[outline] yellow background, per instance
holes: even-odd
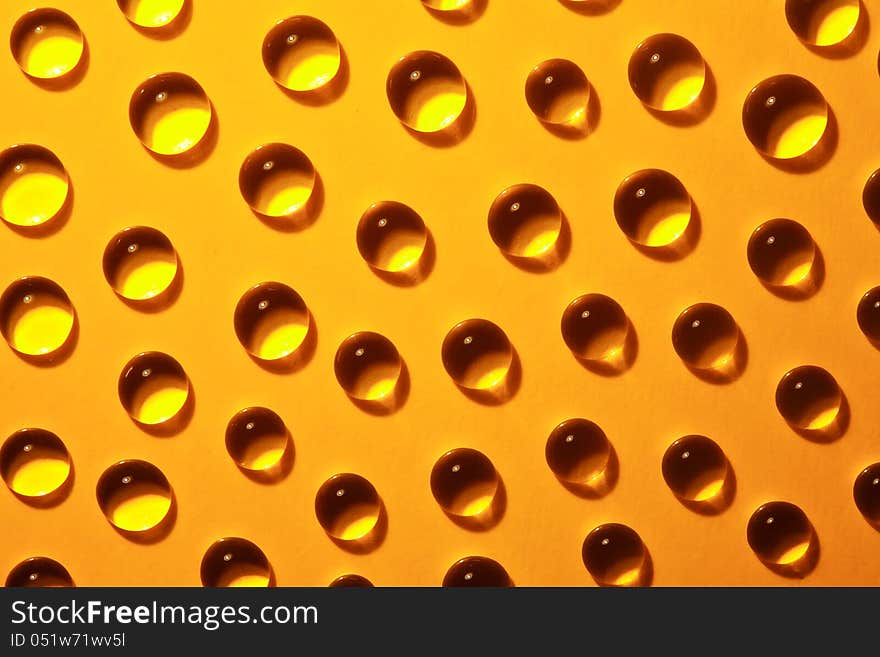
[[[798,585],[767,570],[744,539],[747,520],[758,504],[778,498],[801,505],[818,531],[822,557],[805,585],[880,585],[880,535],[862,519],[852,500],[852,481],[863,467],[879,459],[877,388],[880,354],[860,333],[854,317],[859,296],[880,281],[879,234],[861,209],[861,186],[880,161],[878,34],[850,59],[824,58],[801,45],[786,24],[782,0],[625,0],[606,16],[577,15],[555,0],[490,0],[486,12],[470,26],[451,26],[432,17],[417,0],[360,2],[316,0],[195,1],[190,25],[174,40],[153,40],[132,29],[113,1],[54,0],[77,20],[88,41],[91,62],[83,80],[67,92],[46,91],[24,78],[8,51],[0,52],[0,143],[36,142],[53,150],[67,167],[76,194],[71,219],[57,234],[33,240],[0,226],[0,282],[27,274],[46,275],[66,289],[78,312],[80,337],[72,356],[57,368],[38,368],[0,348],[0,435],[31,425],[57,432],[72,454],[76,478],[70,497],[54,509],[33,509],[0,490],[0,572],[31,555],[48,555],[64,563],[78,585],[198,585],[201,554],[217,537],[243,536],[263,547],[281,585],[325,585],[344,572],[360,573],[379,585],[437,585],[455,559],[474,554],[497,558],[518,585],[594,585],[579,556],[584,535],[600,522],[619,521],[638,530],[653,557],[655,585]],[[779,72],[802,75],[822,89],[839,123],[839,144],[830,162],[806,176],[783,172],[758,156],[741,129],[741,104],[752,85]],[[202,83],[219,117],[219,142],[210,157],[196,168],[179,170],[157,163],[138,142],[127,120],[129,95],[150,73],[182,70]],[[409,136],[392,113],[385,96],[385,76],[398,57],[417,49],[439,50],[460,66],[478,107],[473,133],[453,148],[432,148]],[[640,39],[665,30],[683,35],[698,46],[717,80],[717,104],[706,120],[692,128],[670,127],[647,113],[627,85],[627,59]],[[647,166],[665,169],[680,177],[700,210],[703,234],[694,252],[676,263],[653,261],[631,246],[613,220],[612,197],[623,176]],[[347,54],[351,77],[343,96],[327,106],[308,107],[281,93],[261,64],[261,40],[275,21],[296,13],[316,16],[332,27]],[[317,320],[318,349],[307,367],[288,376],[271,373],[252,363],[232,331],[233,308],[245,289],[265,279],[285,282],[301,293]],[[327,196],[318,221],[300,233],[280,233],[257,220],[239,195],[238,168],[252,148],[269,141],[289,142],[309,155],[322,178]],[[497,192],[516,182],[535,182],[553,193],[570,222],[573,241],[568,261],[550,274],[518,270],[501,256],[486,230],[486,213]],[[186,274],[181,297],[164,312],[145,314],[120,303],[101,273],[102,250],[118,229],[138,223],[158,227],[176,244]],[[523,376],[519,394],[501,407],[482,406],[461,395],[440,365],[440,344],[448,328],[468,317],[486,317],[504,328],[521,357]],[[355,247],[355,226],[370,202],[399,199],[420,212],[437,242],[436,266],[425,282],[412,288],[393,287],[372,274]],[[143,458],[162,468],[178,497],[177,524],[163,542],[143,546],[122,538],[101,515],[94,486],[104,468],[123,458]],[[156,438],[134,426],[116,396],[116,379],[128,358],[150,348],[175,355],[191,378],[197,400],[194,419],[182,434]],[[827,276],[820,293],[805,302],[783,301],[762,288],[744,257],[748,235],[762,220],[790,216],[810,229],[825,257]],[[633,368],[618,378],[601,377],[580,367],[560,339],[559,320],[567,302],[586,292],[604,292],[622,303],[638,333],[639,353]],[[411,373],[411,393],[403,409],[388,417],[369,416],[349,401],[333,376],[332,357],[344,336],[359,330],[376,330],[395,342]],[[447,448],[476,447],[492,458],[508,490],[507,512],[496,528],[475,534],[448,521],[427,486],[431,465]],[[698,300],[720,303],[736,317],[748,343],[749,361],[743,376],[731,385],[714,386],[691,375],[671,349],[670,328],[679,311]],[[678,503],[661,478],[660,459],[669,442],[689,432],[709,435],[724,448],[736,472],[738,491],[732,506],[717,518],[697,515]],[[583,141],[558,139],[537,123],[522,93],[529,68],[552,56],[572,59],[584,69],[602,106],[597,130]],[[577,498],[556,481],[544,459],[544,442],[556,422],[581,415],[602,425],[620,456],[619,485],[600,501]],[[314,494],[328,475],[356,471],[375,484],[387,508],[390,529],[382,546],[365,556],[344,552],[327,538],[314,516]],[[774,407],[774,388],[784,371],[806,362],[829,368],[848,396],[853,418],[845,437],[829,445],[808,442],[789,429]],[[242,476],[224,448],[224,430],[232,414],[250,404],[277,410],[291,430],[297,456],[291,474],[277,485],[261,485]],[[34,0],[3,0],[0,33],[5,34]],[[880,7],[870,2],[870,18],[880,23]]]

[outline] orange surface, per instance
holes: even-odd
[[[874,31],[859,52],[847,58],[826,58],[802,46],[786,24],[782,3],[625,0],[605,15],[581,15],[552,0],[490,0],[483,16],[467,26],[445,25],[414,0],[369,3],[261,0],[236,7],[196,0],[187,29],[171,40],[151,39],[132,28],[113,2],[54,1],[77,20],[87,39],[90,57],[84,78],[68,91],[46,91],[25,78],[7,50],[0,54],[0,143],[35,142],[49,147],[66,164],[75,192],[72,216],[55,234],[29,239],[0,225],[0,282],[26,274],[46,275],[66,289],[79,315],[79,338],[71,357],[56,367],[34,367],[0,344],[0,435],[33,425],[57,432],[72,454],[76,478],[68,499],[52,509],[35,509],[0,490],[0,573],[33,554],[50,556],[65,564],[78,585],[199,585],[199,563],[207,546],[222,536],[241,536],[258,543],[272,563],[279,585],[325,585],[344,572],[360,573],[379,585],[437,585],[455,559],[473,554],[497,558],[518,585],[594,585],[581,560],[581,542],[594,525],[615,520],[636,528],[653,556],[655,585],[880,585],[880,535],[863,520],[852,501],[852,482],[862,467],[879,460],[877,386],[880,357],[854,321],[857,301],[880,277],[877,255],[880,237],[861,207],[861,186],[880,162],[878,36]],[[779,72],[803,75],[822,90],[837,118],[840,140],[829,163],[809,174],[786,173],[761,159],[744,135],[741,106],[752,85]],[[171,168],[148,155],[128,125],[128,97],[150,73],[180,70],[202,83],[219,117],[219,140],[209,158],[192,169]],[[402,129],[385,98],[385,76],[398,57],[420,48],[441,51],[459,66],[473,93],[478,113],[473,132],[452,148],[426,146]],[[697,44],[715,76],[718,100],[706,120],[687,128],[670,126],[646,112],[627,84],[627,59],[640,39],[663,30],[681,34]],[[613,220],[612,198],[627,174],[645,167],[664,168],[682,179],[699,209],[703,230],[696,250],[678,262],[654,261],[631,246]],[[272,23],[294,12],[316,16],[331,26],[345,49],[351,76],[343,95],[327,105],[305,106],[280,91],[262,66],[260,46]],[[251,361],[232,331],[233,309],[244,290],[263,280],[281,280],[300,292],[314,315],[319,338],[313,359],[296,373],[276,375]],[[272,140],[293,144],[310,156],[325,186],[325,204],[314,224],[299,232],[280,232],[256,219],[238,193],[238,167],[252,148]],[[486,213],[497,192],[517,182],[535,182],[553,193],[571,224],[572,252],[557,270],[541,275],[517,269],[498,252],[486,229]],[[121,228],[141,223],[164,230],[177,248],[186,275],[181,296],[167,309],[150,315],[124,305],[102,277],[101,258],[106,243]],[[440,342],[456,321],[483,316],[504,328],[522,359],[522,386],[512,400],[500,406],[482,406],[459,393],[440,364]],[[176,524],[166,539],[148,546],[131,542],[114,531],[97,506],[94,487],[104,468],[123,458],[142,458],[162,468],[179,502]],[[359,256],[355,240],[357,220],[370,203],[389,198],[407,203],[422,215],[436,242],[436,267],[423,283],[397,288],[374,275]],[[192,381],[197,405],[189,427],[173,437],[156,438],[135,427],[117,398],[116,379],[129,357],[153,348],[177,357]],[[784,301],[765,290],[749,269],[744,248],[753,228],[776,215],[797,219],[811,231],[825,258],[827,277],[820,292],[804,302]],[[640,351],[632,369],[617,378],[602,377],[579,366],[562,341],[558,324],[566,303],[586,292],[603,292],[621,303],[636,328]],[[427,486],[431,467],[444,450],[474,446],[491,457],[507,488],[507,510],[499,525],[485,532],[471,532],[447,520]],[[333,355],[343,338],[358,330],[375,330],[395,342],[411,374],[411,391],[403,408],[388,417],[369,415],[349,401],[333,375]],[[748,342],[749,360],[742,377],[727,386],[707,383],[688,373],[671,346],[670,331],[678,312],[698,300],[720,303],[735,316]],[[670,442],[687,433],[705,433],[722,445],[736,472],[738,493],[731,507],[716,517],[698,515],[679,504],[662,479],[659,461]],[[543,129],[524,102],[523,86],[530,67],[549,57],[568,57],[584,68],[602,111],[595,132],[582,140],[564,140]],[[544,460],[545,439],[558,421],[582,415],[604,428],[621,461],[617,488],[599,501],[579,498],[558,484]],[[328,539],[314,516],[314,494],[326,478],[341,470],[359,473],[374,483],[388,510],[389,529],[383,544],[366,555],[347,553]],[[775,385],[786,370],[809,362],[831,370],[847,395],[853,417],[846,435],[829,445],[806,441],[788,428],[774,406]],[[818,531],[822,552],[817,568],[802,581],[779,578],[759,562],[745,541],[746,522],[758,504],[784,499],[802,507]],[[259,404],[276,410],[291,429],[296,455],[292,472],[276,485],[257,484],[240,473],[224,447],[225,426],[236,410]],[[3,0],[0,33],[6,34],[33,0]]]

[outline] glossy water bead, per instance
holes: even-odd
[[[105,249],[102,263],[105,278],[116,293],[124,299],[135,302],[152,300],[160,296],[169,289],[177,277],[179,266],[178,256],[170,240],[161,232],[154,228],[143,226],[124,228],[112,238]]]
[[[853,487],[853,495],[855,503],[859,511],[868,522],[880,528],[880,462],[865,467],[856,478]]]
[[[374,586],[371,581],[365,577],[355,574],[345,574],[334,579],[328,586],[332,588],[370,588]]]
[[[713,506],[717,502],[723,502],[731,483],[731,469],[726,456],[720,446],[710,438],[702,435],[688,435],[674,441],[667,449],[663,457],[661,468],[665,482],[676,497],[686,504],[698,508]]]
[[[287,144],[279,143],[269,143],[258,147],[247,156],[239,171],[239,187],[243,198],[250,208],[260,215],[274,219],[285,218],[294,218],[306,212],[317,183],[317,173],[310,159],[300,150]]]
[[[864,209],[870,220],[880,229],[880,169],[877,169],[870,175],[865,184],[863,189],[862,200]]]
[[[504,254],[517,259],[533,259],[540,258],[556,246],[562,227],[562,213],[554,197],[545,189],[537,185],[525,183],[511,186],[503,190],[493,201],[488,214],[488,230],[493,241]]]
[[[362,476],[350,473],[340,473],[331,477],[323,483],[316,494],[315,503],[315,512],[320,525],[331,538],[344,543],[365,541],[377,530],[383,511],[382,501],[374,486]]]
[[[203,587],[266,587],[273,586],[273,574],[271,565],[265,554],[255,543],[241,537],[224,537],[211,544],[203,556],[200,568],[200,576]]]
[[[173,492],[170,484],[159,468],[152,464],[141,460],[123,460],[108,467],[97,481],[96,494],[99,506],[110,524],[123,532],[136,535],[156,529],[166,521],[173,505]]]
[[[279,361],[295,354],[302,346],[308,334],[311,320],[309,311],[302,297],[294,290],[285,284],[276,282],[264,282],[251,287],[240,299],[234,312],[234,328],[239,341],[249,354],[260,361]]]
[[[825,369],[812,365],[803,365],[788,371],[781,379],[776,390],[776,406],[781,415],[794,429],[810,432],[819,432],[827,430],[838,422],[844,406],[844,395],[835,378]]]
[[[25,428],[17,431],[8,437],[0,449],[0,474],[8,487],[22,500],[37,503],[47,501],[67,483],[72,467],[72,462],[66,446],[57,435],[44,429],[34,428]]]
[[[142,352],[133,357],[123,368],[118,381],[118,395],[123,407],[132,419],[139,424],[148,427],[157,427],[170,424],[181,416],[190,399],[191,387],[188,377],[179,362],[169,355],[158,351]]]
[[[790,219],[779,218],[768,221],[757,227],[750,237],[747,248],[748,263],[755,274],[766,286],[773,288],[795,288],[802,285],[810,279],[817,256],[817,247],[808,230],[800,224]]]
[[[672,330],[672,340],[675,351],[687,366],[696,370],[708,370],[723,371],[735,361],[741,338],[739,327],[730,313],[722,307],[711,303],[698,303],[687,308],[677,317]]]
[[[233,461],[244,471],[257,473],[274,474],[279,470],[288,451],[293,449],[288,429],[279,415],[270,409],[256,406],[243,409],[231,418],[227,426],[225,437],[226,449]]]
[[[375,332],[361,331],[347,337],[338,347],[334,361],[334,373],[341,387],[352,398],[364,401],[379,401],[394,394],[403,368],[403,361],[393,343],[387,338]]]
[[[581,418],[572,418],[559,423],[551,432],[545,445],[545,458],[552,472],[562,483],[587,488],[601,492],[609,475],[609,470],[613,457],[613,448],[604,431],[594,422]]]
[[[12,54],[22,71],[32,78],[45,80],[58,78],[70,74],[79,64],[82,59],[85,46],[84,36],[76,22],[71,16],[57,9],[51,8],[40,8],[27,11],[13,26],[10,38]]]
[[[205,91],[195,79],[183,73],[170,72],[150,76],[134,90],[129,105],[129,119],[133,130],[140,141],[147,149],[160,156],[178,156],[190,151],[200,144],[207,134],[213,119],[212,105]]]
[[[442,587],[512,587],[513,583],[509,575],[502,565],[493,559],[481,556],[469,556],[458,560],[451,566],[445,575],[442,582]]]
[[[386,83],[386,92],[392,111],[405,126],[417,132],[430,133],[444,130],[454,124],[463,113],[468,99],[468,89],[464,78],[456,65],[444,55],[431,51],[416,51],[401,57],[394,65],[388,75]]]
[[[402,273],[417,267],[425,251],[428,238],[428,230],[422,218],[411,207],[396,201],[383,201],[372,204],[361,217],[357,227],[356,236],[357,247],[361,256],[373,269],[394,274]]]
[[[656,248],[672,246],[684,235],[692,219],[693,206],[691,198],[683,184],[673,174],[657,169],[644,169],[636,172],[626,177],[619,186],[614,197],[614,214],[619,227],[632,242],[643,247]]]
[[[431,490],[437,502],[444,511],[453,516],[468,518],[480,516],[490,512],[500,487],[500,478],[493,464],[485,454],[470,448],[457,448],[447,452],[438,459],[431,472],[430,481]]]
[[[485,319],[469,319],[456,324],[446,335],[441,350],[442,362],[447,372],[456,384],[466,389],[479,391],[492,389],[503,385],[512,367],[514,356],[513,347],[503,330],[495,324]]]
[[[630,58],[628,69],[629,82],[633,91],[642,103],[651,109],[663,112],[672,112],[685,109],[697,100],[704,88],[706,79],[706,66],[702,56],[694,44],[680,35],[665,33],[648,37],[638,45]]]
[[[747,527],[747,539],[751,548],[762,563],[780,574],[802,576],[808,573],[815,564],[817,553],[817,538],[813,527],[805,513],[796,505],[783,501],[772,501],[762,505],[752,514]]]
[[[61,213],[68,201],[70,190],[70,181],[67,171],[57,156],[45,147],[33,144],[22,144],[9,147],[0,153],[0,219],[13,226],[25,228],[37,226],[50,221]]]
[[[783,160],[798,158],[806,154],[819,144],[826,132],[829,120],[829,108],[821,92],[810,82],[798,76],[785,74],[772,77],[758,83],[749,93],[743,106],[742,121],[747,137],[759,152],[769,158]]]
[[[574,356],[581,360],[604,365],[615,371],[623,369],[630,363],[632,347],[630,344],[631,330],[630,322],[623,308],[614,300],[606,295],[593,293],[579,296],[570,302],[564,311],[561,321],[561,330],[563,339]]]
[[[5,583],[6,587],[28,588],[47,587],[74,587],[74,581],[65,567],[57,561],[48,557],[36,556],[25,559],[12,568],[7,577]]]
[[[182,15],[185,8],[190,0],[117,0],[118,6],[128,20],[137,27],[148,29],[161,29],[173,24],[176,19]]]
[[[572,61],[564,59],[551,59],[539,63],[530,71],[525,84],[525,97],[530,109],[540,121],[551,125],[575,128],[583,128],[587,123],[591,88],[586,76],[580,67]]]
[[[316,90],[330,83],[339,72],[341,63],[341,48],[332,30],[323,22],[310,16],[295,16],[278,21],[267,34],[263,42],[262,51],[263,64],[275,82],[284,88],[296,92],[307,92]]]
[[[822,47],[834,46],[846,40],[853,34],[859,21],[861,12],[861,0],[785,0],[785,14],[790,28],[801,41],[808,45]]]
[[[858,305],[857,310],[857,321],[860,328],[865,335],[869,340],[880,343],[880,286],[876,286],[865,293]]]
[[[65,291],[55,282],[39,276],[27,276],[12,282],[0,297],[0,330],[11,348],[22,356],[43,359],[52,359],[69,342],[75,323],[75,310]]]
[[[616,523],[607,523],[594,528],[585,538],[582,548],[582,560],[593,579],[601,586],[642,586],[649,585],[652,574],[649,553],[640,536],[632,528]]]

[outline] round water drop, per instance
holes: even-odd
[[[606,366],[615,371],[619,371],[625,368],[631,359],[630,333],[631,329],[629,320],[623,308],[612,298],[601,294],[587,294],[578,297],[570,302],[564,311],[561,321],[561,332],[567,346],[578,359]]]
[[[724,371],[732,365],[737,357],[737,351],[740,344],[740,331],[734,319],[727,310],[715,304],[707,303],[698,303],[687,308],[677,317],[672,330],[672,340],[675,351],[685,364],[690,368],[703,371]]]
[[[375,270],[396,274],[406,272],[417,267],[425,251],[428,238],[428,230],[422,218],[409,206],[395,201],[382,201],[371,205],[362,216],[358,224],[356,236],[358,250],[365,261]]]
[[[304,343],[310,327],[310,313],[302,297],[287,285],[276,282],[263,282],[249,289],[241,298],[236,307],[234,317],[234,328],[239,341],[248,353],[255,358],[262,361],[278,361],[294,355]]]
[[[46,80],[60,78],[69,74],[76,68],[82,59],[85,45],[84,36],[74,19],[66,13],[54,8],[31,9],[19,19],[12,28],[10,43],[13,56],[23,72],[32,78]]]
[[[7,576],[5,584],[6,587],[25,587],[29,588],[44,587],[74,587],[74,581],[67,570],[62,564],[51,558],[42,556],[34,556],[26,559],[14,566]]]
[[[8,487],[23,501],[34,503],[47,501],[67,483],[72,467],[71,458],[63,442],[55,434],[43,429],[35,428],[25,428],[17,431],[7,438],[0,449],[0,474]]]
[[[208,548],[203,556],[200,568],[200,575],[203,587],[267,587],[274,586],[273,572],[269,561],[261,549],[255,544],[247,539],[236,537],[225,537],[216,541]]]
[[[785,0],[785,15],[791,29],[802,42],[810,46],[825,47],[834,46],[845,41],[853,34],[860,19],[861,11],[861,0]]]
[[[155,351],[141,353],[133,357],[123,368],[118,381],[118,396],[127,413],[137,424],[154,427],[168,425],[181,416],[190,399],[191,389],[189,380],[181,364],[168,354]]]
[[[880,228],[880,169],[873,172],[865,183],[862,196],[863,206],[868,216],[874,224]]]
[[[794,288],[807,282],[811,277],[817,254],[817,247],[809,231],[800,224],[792,220],[779,218],[768,221],[760,225],[751,235],[747,249],[747,255],[750,267],[757,277],[767,286],[773,288]]]
[[[562,228],[562,213],[554,197],[542,187],[532,184],[517,184],[503,190],[492,203],[488,215],[488,227],[491,238],[498,248],[506,255],[519,259],[538,259],[545,255],[555,247]]]
[[[43,277],[27,276],[12,282],[0,297],[0,330],[10,347],[23,356],[50,359],[68,343],[75,323],[75,311],[69,297],[57,283]]]
[[[875,463],[863,469],[856,478],[853,487],[853,495],[855,503],[859,511],[869,523],[880,529],[880,463]]]
[[[177,276],[179,267],[178,256],[170,240],[161,232],[154,228],[142,226],[126,228],[115,235],[105,249],[103,259],[103,269],[105,278],[116,293],[124,299],[135,302],[148,301],[159,297],[171,287]]]
[[[594,422],[580,418],[572,418],[559,423],[550,433],[545,448],[545,458],[552,472],[562,483],[597,492],[606,492],[606,483],[611,473],[609,471],[613,456],[613,448],[604,431]]]
[[[125,16],[133,25],[150,30],[163,28],[170,25],[182,14],[189,0],[117,0],[117,4]]]
[[[283,88],[296,92],[310,92],[321,88],[330,83],[339,73],[341,62],[341,48],[332,30],[323,22],[310,16],[295,16],[277,22],[268,33],[263,41],[262,52],[263,63],[270,76]]]
[[[456,448],[445,453],[437,461],[432,470],[430,480],[431,490],[436,501],[445,512],[453,516],[465,518],[476,518],[490,513],[500,487],[500,477],[490,459],[479,451],[469,448]]]
[[[527,77],[525,85],[525,97],[530,109],[540,121],[551,125],[582,129],[587,122],[591,88],[585,74],[577,64],[565,59],[549,59],[534,67]]]
[[[334,371],[338,382],[348,395],[354,399],[371,402],[381,400],[393,395],[397,387],[403,367],[403,361],[393,343],[387,338],[375,332],[362,331],[349,336],[341,344],[337,350],[334,362]]]
[[[865,335],[872,341],[880,343],[880,286],[876,286],[867,292],[865,294],[859,302],[857,310],[857,321],[860,328]]]
[[[108,467],[101,476],[97,484],[96,493],[98,504],[110,524],[125,533],[138,534],[159,528],[169,516],[173,503],[173,491],[165,475],[153,464],[140,460],[123,460]]]
[[[614,213],[618,226],[631,241],[643,247],[658,248],[673,246],[683,237],[692,219],[693,206],[691,198],[683,184],[673,174],[657,169],[647,169],[638,171],[626,177],[617,189],[614,200]]]
[[[468,99],[468,89],[464,78],[455,64],[442,54],[430,51],[417,51],[408,54],[398,60],[389,72],[386,83],[386,92],[392,111],[405,126],[417,132],[428,133],[441,131],[453,125],[463,113]]]
[[[442,587],[512,587],[513,583],[507,572],[501,564],[491,558],[480,556],[469,556],[456,561],[449,569],[445,575],[442,583]]]
[[[650,558],[646,547],[639,536],[633,529],[619,523],[607,523],[594,528],[585,538],[582,548],[582,560],[589,573],[600,586],[645,586],[650,584],[651,574]]]
[[[485,319],[469,319],[456,324],[447,334],[442,344],[441,353],[443,365],[449,375],[457,385],[468,390],[487,391],[503,386],[513,365],[514,353],[513,347],[503,330],[495,324]]]
[[[729,490],[731,469],[723,450],[710,438],[700,435],[688,435],[676,440],[667,448],[662,461],[662,472],[664,479],[674,495],[684,503],[697,509],[714,507],[718,502],[726,502],[725,497]]]
[[[372,582],[363,576],[355,574],[345,574],[334,579],[328,586],[332,588],[365,587],[363,588],[373,587]]]
[[[768,158],[783,160],[798,158],[806,154],[819,144],[825,134],[829,119],[829,108],[821,92],[809,81],[794,75],[778,75],[762,81],[750,91],[743,106],[742,119],[746,135],[757,150]]]
[[[802,576],[814,567],[817,539],[813,527],[805,513],[796,505],[783,501],[774,501],[763,504],[752,514],[747,527],[747,540],[752,550],[763,563],[773,570],[782,574],[796,574]]]
[[[257,148],[246,157],[239,171],[239,186],[242,196],[251,209],[260,215],[270,218],[295,218],[302,214],[306,213],[316,185],[317,173],[310,159],[300,150],[287,144],[277,143],[268,143]]]
[[[161,156],[176,156],[189,152],[202,142],[208,131],[213,119],[213,111],[211,103],[203,88],[191,77],[182,73],[171,72],[151,76],[135,89],[129,104],[129,119],[136,136],[147,149]]]
[[[227,426],[225,440],[227,452],[236,464],[246,472],[275,476],[281,475],[283,459],[293,447],[289,432],[282,419],[272,410],[262,407],[249,407],[238,412],[230,420]]]
[[[682,110],[690,106],[698,99],[704,88],[706,79],[706,65],[700,52],[690,41],[679,35],[666,33],[651,36],[640,43],[630,57],[628,73],[631,88],[642,103],[649,108],[662,112],[674,112]]]
[[[378,527],[380,519],[384,511],[382,501],[373,485],[362,476],[350,473],[340,473],[331,477],[322,484],[316,495],[315,502],[316,516],[321,526],[330,537],[340,542],[361,541],[368,539]]]
[[[68,200],[70,189],[70,181],[66,170],[55,154],[42,146],[31,144],[22,144],[9,147],[0,153],[0,218],[10,225],[25,228],[37,226],[48,222],[60,214]]]
[[[782,416],[792,428],[809,433],[826,431],[833,428],[838,423],[844,404],[844,395],[837,382],[831,374],[823,368],[812,365],[803,365],[788,371],[781,379],[776,390],[776,406]]]

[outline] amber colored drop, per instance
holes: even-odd
[[[869,465],[863,469],[856,478],[853,487],[853,495],[855,503],[859,511],[870,524],[877,526],[880,530],[880,462]]]
[[[676,440],[667,448],[662,461],[662,471],[663,477],[673,494],[685,504],[697,510],[714,510],[719,511],[729,503],[732,472],[727,457],[715,441],[703,435],[688,435]]]
[[[430,483],[432,492],[437,502],[444,511],[454,516],[473,517],[482,515],[490,511],[498,493],[500,484],[500,478],[493,464],[482,452],[469,448],[457,448],[447,452],[438,459],[431,472]]]
[[[362,216],[358,224],[356,235],[358,250],[365,261],[376,270],[393,274],[404,273],[417,267],[425,251],[428,238],[428,230],[422,218],[409,206],[395,201],[382,201],[371,205]]]
[[[104,277],[116,293],[124,299],[134,302],[147,302],[161,296],[170,289],[178,276],[179,262],[177,254],[170,240],[160,231],[152,227],[139,226],[126,228],[115,235],[105,249],[103,260]]]
[[[785,14],[790,28],[803,43],[821,48],[831,47],[846,41],[855,31],[861,16],[861,0],[785,0]]]
[[[236,537],[226,537],[215,541],[206,551],[202,559],[200,570],[202,585],[206,587],[265,587],[274,586],[274,579],[271,565],[262,550],[255,544],[247,539]]]
[[[776,406],[782,416],[794,429],[809,432],[822,432],[828,430],[838,423],[844,407],[844,398],[843,393],[834,377],[826,370],[818,366],[804,365],[788,371],[779,382],[776,392]]]
[[[136,422],[147,427],[165,425],[181,417],[190,400],[191,390],[189,379],[180,363],[169,355],[161,352],[151,351],[136,355],[124,366],[118,381],[118,396],[123,406],[131,418]]]
[[[361,587],[368,588],[374,586],[368,579],[360,575],[354,574],[346,574],[338,577],[329,584],[329,587],[334,588],[356,588]]]
[[[76,314],[70,299],[64,290],[55,282],[39,276],[25,276],[11,283],[0,297],[0,331],[11,348],[25,358],[33,358],[42,361],[50,361],[61,354],[64,347],[69,346],[76,322]]]
[[[348,395],[355,399],[366,401],[379,401],[394,393],[401,375],[403,362],[394,344],[387,338],[375,332],[362,331],[347,337],[338,348],[334,361],[334,369],[337,380]]]
[[[260,361],[279,361],[293,356],[303,346],[309,332],[311,322],[310,313],[302,297],[294,290],[285,284],[277,282],[264,282],[251,287],[240,299],[234,312],[234,328],[239,341],[249,354]]]
[[[315,510],[318,521],[329,536],[335,540],[344,542],[363,541],[369,538],[378,527],[383,511],[383,505],[378,493],[372,484],[360,475],[349,473],[341,473],[333,476],[323,483],[315,497]]]
[[[60,563],[48,557],[37,556],[26,559],[15,566],[9,573],[5,583],[5,587],[71,587],[75,586],[72,578],[66,568]]]
[[[591,88],[586,76],[579,66],[570,60],[562,59],[551,59],[540,63],[530,71],[525,84],[525,97],[530,109],[540,121],[549,125],[583,129],[587,122]]]
[[[818,555],[818,541],[813,527],[806,515],[798,506],[785,501],[774,501],[763,504],[752,514],[747,527],[747,539],[751,548],[758,558],[769,568],[780,574],[790,576],[805,576],[815,565]]]
[[[227,426],[225,439],[227,452],[237,465],[246,472],[271,476],[283,474],[283,465],[288,452],[293,449],[288,430],[283,421],[274,411],[263,407],[248,407],[235,414],[230,420]]]
[[[630,321],[622,308],[615,300],[603,294],[587,294],[578,297],[570,302],[563,313],[561,324],[562,336],[567,346],[578,359],[603,366],[610,371],[621,371],[631,364],[633,350]]]
[[[158,529],[169,519],[174,502],[172,488],[164,474],[153,464],[139,460],[123,460],[108,467],[98,480],[96,491],[97,502],[109,523],[122,532],[135,538]]]
[[[507,572],[501,564],[491,558],[479,556],[469,556],[459,560],[450,567],[443,579],[442,587],[512,587],[513,583]]]
[[[386,83],[386,92],[392,111],[404,125],[415,132],[428,133],[443,131],[453,126],[463,114],[468,101],[468,89],[464,78],[456,65],[448,58],[440,53],[429,51],[416,51],[401,57],[394,65],[388,75]]]
[[[488,390],[502,385],[507,377],[513,361],[513,347],[503,330],[492,322],[482,319],[471,319],[461,322],[452,328],[446,336],[441,349],[442,361],[447,372],[456,384],[464,388],[474,390]]]
[[[750,238],[747,249],[748,261],[753,272],[767,286],[773,288],[795,288],[806,285],[812,277],[817,255],[817,248],[809,231],[800,224],[789,219],[780,218],[767,221],[754,230]]]
[[[648,586],[652,575],[650,558],[646,547],[639,536],[633,529],[619,523],[607,523],[594,528],[585,538],[582,548],[582,559],[589,573],[600,586]]]
[[[556,246],[562,227],[562,213],[554,197],[546,190],[534,184],[518,184],[507,188],[500,193],[493,202],[488,214],[488,228],[492,240],[503,253],[514,258],[525,259],[539,259]]]
[[[294,92],[303,93],[316,91],[331,83],[339,72],[341,64],[341,50],[339,42],[330,27],[318,19],[310,16],[294,16],[277,22],[268,33],[263,41],[262,57],[265,68],[276,82],[282,87]]]
[[[880,286],[876,286],[867,292],[865,294],[859,302],[857,310],[857,321],[859,326],[866,337],[875,342],[880,342]]]
[[[613,454],[612,446],[603,430],[594,422],[579,417],[563,421],[554,428],[548,438],[545,448],[545,456],[550,469],[561,482],[578,486],[590,486],[606,476]]]
[[[727,310],[715,304],[707,303],[698,303],[687,308],[676,319],[672,332],[672,341],[676,352],[687,366],[696,370],[707,371],[724,371],[733,365],[737,357],[737,351],[741,340],[740,331],[734,319]]]
[[[239,171],[239,188],[244,199],[253,211],[267,218],[289,220],[304,219],[311,214],[313,196],[317,183],[317,173],[313,164],[306,154],[291,145],[280,143],[269,143],[258,147],[247,156]]]
[[[657,169],[644,169],[627,176],[618,188],[614,198],[614,214],[619,227],[630,240],[637,245],[651,249],[671,248],[684,237],[692,219],[693,206],[691,198],[683,184],[673,174]]]
[[[32,230],[62,215],[69,202],[71,186],[68,174],[63,164],[55,154],[43,146],[32,144],[17,144],[0,152],[0,218],[10,226],[27,230]]]
[[[39,8],[30,10],[17,20],[12,29],[10,37],[10,45],[13,56],[23,72],[32,78],[39,80],[48,80],[60,78],[70,75],[79,65],[82,60],[85,47],[85,39],[81,30],[74,19],[64,12],[53,8]]]
[[[57,435],[44,429],[34,428],[25,428],[17,431],[8,437],[0,448],[0,474],[8,487],[22,500],[33,503],[49,502],[62,492],[69,478],[72,468],[71,458],[65,445]]]
[[[631,56],[628,68],[628,75],[631,89],[645,106],[661,112],[674,112],[683,110],[694,103],[702,93],[706,80],[706,66],[702,56],[696,46],[682,36],[667,33],[652,35],[640,43]]]

